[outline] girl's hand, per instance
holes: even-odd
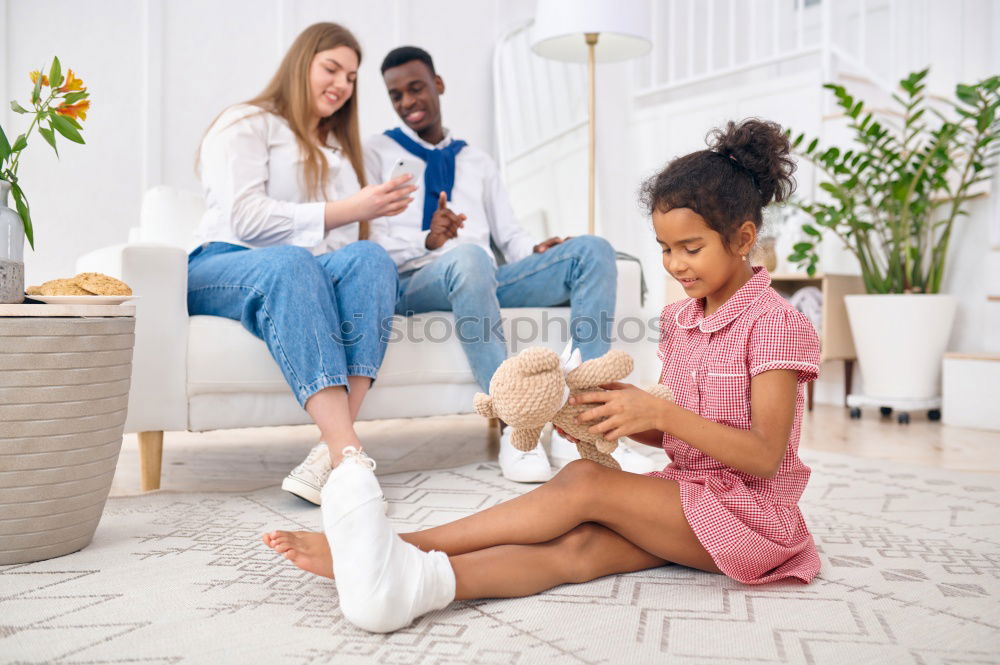
[[[366,220],[397,215],[404,211],[413,199],[409,196],[418,188],[414,185],[404,185],[413,177],[409,174],[405,174],[394,179],[381,184],[366,186],[350,198],[356,209],[355,220]]]
[[[605,418],[605,420],[589,428],[589,432],[612,441],[635,433],[660,429],[658,422],[665,406],[669,407],[670,403],[632,385],[617,382],[600,386],[606,391],[578,394],[570,399],[570,404],[600,404],[584,412],[578,417],[579,422],[586,423]]]

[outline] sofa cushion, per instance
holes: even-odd
[[[188,351],[188,396],[235,392],[286,393],[289,389],[278,366],[262,341],[246,331],[238,321],[213,316],[191,316],[190,321]],[[475,384],[460,342],[454,332],[454,318],[450,312],[431,312],[410,317],[395,317],[386,356],[376,382],[376,389],[381,386],[405,386],[425,384]],[[503,310],[505,336],[513,353],[527,346],[546,346],[560,352],[568,339],[569,307],[556,308],[513,308]]]

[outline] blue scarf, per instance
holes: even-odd
[[[433,213],[437,210],[440,193],[444,192],[450,201],[454,184],[456,155],[468,144],[461,140],[454,140],[446,147],[439,149],[427,149],[412,139],[399,128],[388,130],[383,133],[395,141],[406,151],[424,161],[427,165],[424,174],[424,207],[422,225],[422,230],[429,230]]]

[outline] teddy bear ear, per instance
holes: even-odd
[[[558,368],[560,364],[559,356],[554,352],[549,349],[542,347],[531,347],[521,351],[518,355],[518,362],[522,375],[528,376],[540,374],[554,370]]]
[[[497,418],[492,398],[489,395],[482,393],[477,393],[474,398],[474,411],[485,418]]]

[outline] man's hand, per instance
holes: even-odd
[[[426,249],[433,250],[440,248],[447,240],[457,237],[458,229],[462,228],[467,217],[463,214],[456,214],[447,207],[447,197],[445,192],[441,192],[439,197],[438,208],[433,214],[428,235],[426,236],[425,245]]]
[[[588,431],[592,434],[601,435],[608,440],[612,440],[649,430],[661,430],[658,421],[663,412],[672,406],[671,402],[657,397],[633,385],[616,382],[600,386],[607,392],[594,392],[575,395],[570,399],[569,404],[596,404],[600,405],[579,414],[578,421],[582,423],[589,423],[604,418],[606,419],[590,427]]]
[[[569,238],[551,237],[540,243],[535,245],[533,249],[534,253],[543,253],[550,248],[567,240]]]

